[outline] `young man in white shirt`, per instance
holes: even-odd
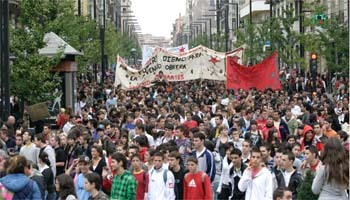
[[[145,199],[152,200],[174,200],[175,198],[175,193],[174,189],[175,185],[175,180],[174,176],[171,171],[166,168],[163,166],[164,154],[160,152],[156,152],[153,157],[154,168],[149,171],[149,175],[148,192]]]
[[[272,178],[271,172],[265,167],[261,167],[262,158],[262,154],[259,149],[253,148],[252,150],[250,164],[243,174],[238,184],[238,187],[241,192],[246,192],[245,196],[245,200],[253,200],[257,199],[264,200],[272,200],[273,189]]]
[[[284,169],[284,171],[283,171],[277,175],[276,174],[276,179],[278,187],[287,187],[293,194],[293,199],[297,199],[297,189],[302,182],[302,176],[294,169],[293,165],[295,157],[293,153],[289,151],[287,151],[282,154],[281,160],[282,162],[282,169]]]

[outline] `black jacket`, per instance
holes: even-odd
[[[293,194],[293,199],[297,199],[297,188],[301,185],[302,181],[302,176],[295,170],[291,176],[290,179],[288,186],[288,188]],[[286,186],[284,177],[283,172],[281,173],[277,173],[276,175],[276,179],[278,187],[284,187]]]

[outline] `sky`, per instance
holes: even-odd
[[[132,0],[132,4],[131,8],[134,13],[133,14],[137,20],[141,28],[141,32],[144,33],[151,34],[155,36],[164,36],[170,38],[173,23],[175,23],[175,19],[177,19],[180,12],[183,17],[185,15],[186,7],[186,0]]]

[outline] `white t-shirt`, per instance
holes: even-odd
[[[285,185],[286,183],[285,187],[288,187],[290,180],[291,176],[294,172],[294,170],[290,172],[285,171],[284,173],[283,171],[283,176],[285,181]]]

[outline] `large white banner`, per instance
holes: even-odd
[[[155,48],[149,62],[140,70],[133,69],[127,65],[123,58],[118,56],[115,75],[115,86],[121,85],[121,89],[134,89],[151,86],[152,83],[161,70],[169,82],[176,81],[184,81],[198,79],[220,80],[225,82],[226,78],[225,58],[226,58],[225,53],[215,51],[203,46],[198,46],[198,47],[191,49],[188,53],[181,55],[171,53],[159,47]],[[239,48],[228,53],[227,56],[231,56],[236,57],[239,63],[241,63],[243,55],[243,48]]]
[[[143,45],[142,48],[142,67],[144,67],[148,61],[149,61],[152,56],[153,53],[156,48],[162,48],[160,47],[155,47],[148,45]],[[175,47],[172,47],[166,48],[167,51],[171,53],[178,54],[182,54],[188,52],[188,44],[183,44],[183,45]]]

